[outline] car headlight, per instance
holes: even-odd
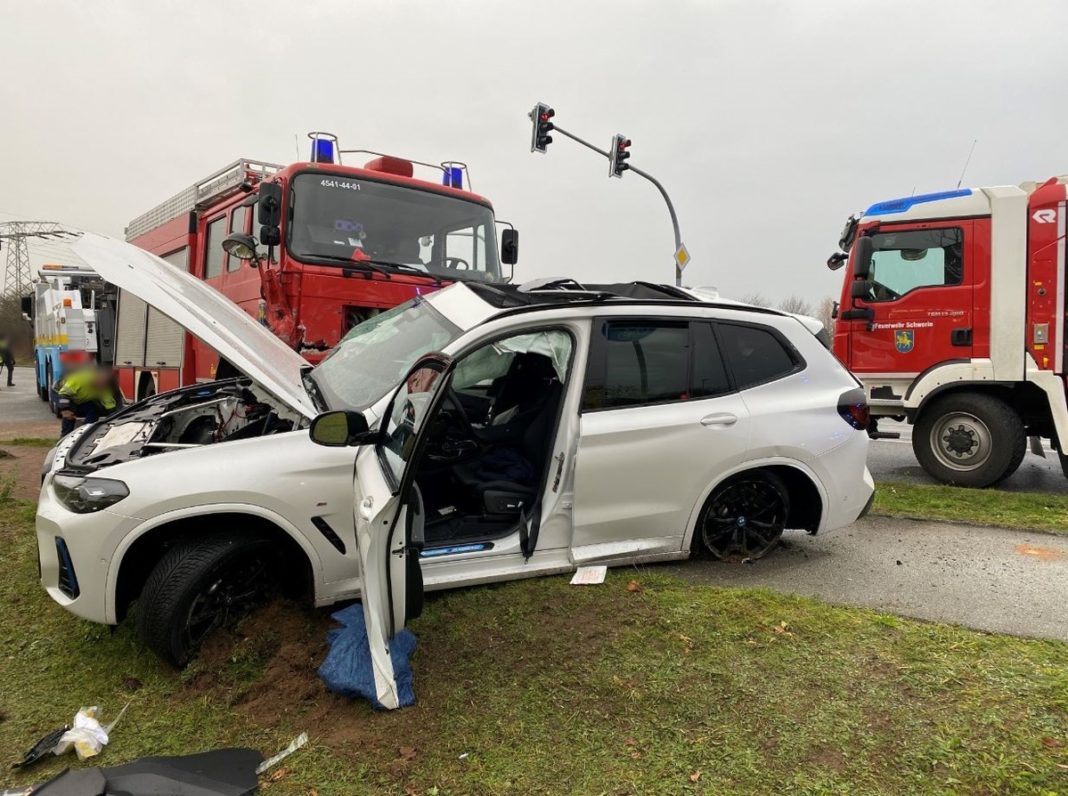
[[[115,504],[129,495],[129,490],[124,483],[116,480],[66,475],[56,475],[53,479],[52,484],[57,498],[62,505],[72,512],[82,514],[96,512]]]

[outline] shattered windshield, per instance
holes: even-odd
[[[497,281],[501,276],[492,209],[480,203],[425,190],[352,177],[317,172],[300,174],[294,179],[291,191],[292,220],[289,225],[289,254],[299,259],[327,264],[367,261],[387,268],[392,265],[402,271],[416,271],[447,280]]]
[[[450,322],[424,300],[417,298],[367,320],[353,328],[311,374],[329,406],[335,408],[365,409],[394,388],[422,355],[441,350],[461,334],[461,329]]]

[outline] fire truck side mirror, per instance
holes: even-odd
[[[869,276],[874,249],[873,241],[867,236],[861,236],[854,241],[854,277],[866,279]]]
[[[278,227],[281,221],[282,199],[282,186],[274,182],[262,183],[259,190],[258,213],[258,221],[262,226]]]
[[[517,229],[511,228],[505,228],[501,234],[501,260],[503,264],[513,265],[517,263],[518,259],[519,234]]]

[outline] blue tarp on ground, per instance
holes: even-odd
[[[330,630],[327,637],[330,650],[317,672],[330,691],[350,697],[367,699],[377,709],[384,709],[383,705],[377,700],[370,651],[362,605],[354,604],[336,612],[331,617],[343,627]],[[405,627],[389,643],[400,706],[407,707],[415,703],[412,674],[409,660],[417,645],[417,637]]]

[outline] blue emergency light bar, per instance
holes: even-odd
[[[443,167],[442,185],[459,189],[463,189],[463,167],[449,164]]]
[[[333,140],[325,138],[313,138],[312,142],[311,161],[318,163],[334,163],[335,148]]]

